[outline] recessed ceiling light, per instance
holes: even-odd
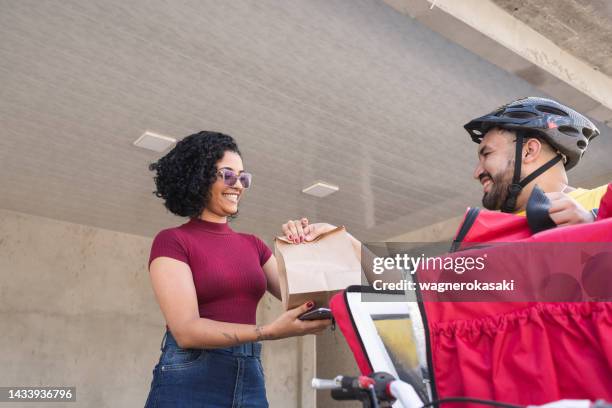
[[[329,195],[339,190],[339,187],[325,182],[317,182],[310,186],[303,189],[302,192],[306,194],[312,195],[318,197],[324,197]]]
[[[133,143],[135,146],[158,152],[163,152],[176,143],[176,139],[146,131]]]

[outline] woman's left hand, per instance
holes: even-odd
[[[326,223],[321,223],[309,224],[308,218],[302,218],[298,220],[290,220],[286,223],[282,225],[282,231],[286,238],[296,244],[306,242],[312,241],[322,234],[329,231],[333,230],[336,226]]]

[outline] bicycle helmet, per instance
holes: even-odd
[[[573,168],[579,162],[587,148],[590,141],[601,133],[588,118],[572,109],[551,99],[536,97],[526,97],[511,102],[486,115],[472,120],[464,126],[474,142],[480,143],[485,134],[494,127],[515,131],[517,135],[514,176],[506,201],[502,206],[502,212],[513,212],[516,205],[516,199],[524,186],[558,162],[563,159],[566,170]],[[558,155],[521,181],[520,177],[522,148],[525,139],[532,137],[541,138],[558,151]]]

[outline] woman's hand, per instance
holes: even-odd
[[[308,219],[306,218],[302,218],[298,220],[290,220],[286,223],[282,225],[282,230],[286,238],[295,244],[312,241],[322,234],[329,231],[333,230],[336,226],[326,223],[321,223],[309,224]]]
[[[313,308],[314,302],[308,302],[303,305],[287,311],[280,316],[273,322],[265,326],[259,326],[256,328],[258,340],[265,340],[278,339],[296,336],[302,336],[308,334],[315,334],[322,331],[331,325],[331,319],[306,321],[299,320],[299,316]]]

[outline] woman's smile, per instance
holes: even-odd
[[[237,204],[239,201],[240,193],[236,192],[226,192],[221,195],[226,199],[226,200],[234,204]]]

